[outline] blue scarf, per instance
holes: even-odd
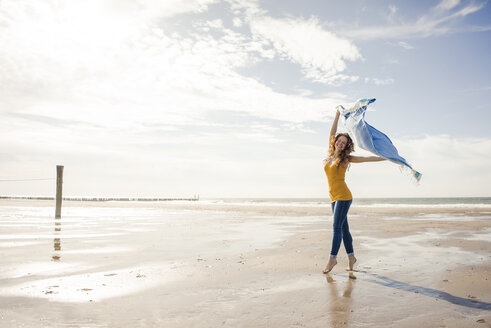
[[[407,163],[405,159],[399,155],[397,150],[387,135],[376,129],[370,125],[365,121],[365,115],[368,105],[375,101],[377,99],[372,98],[370,99],[362,99],[356,102],[354,106],[348,109],[344,109],[341,105],[337,107],[344,118],[344,124],[347,129],[349,134],[353,138],[356,145],[363,149],[385,158],[401,166],[410,170],[412,176],[418,181],[421,179],[422,174],[413,169],[411,165]]]

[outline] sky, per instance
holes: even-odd
[[[348,105],[361,98],[377,98],[365,116],[368,122],[389,136],[403,157],[424,175],[418,186],[392,162],[352,163],[346,179],[354,197],[491,197],[491,63],[491,3],[484,0],[399,1],[189,0],[132,1],[128,0],[44,1],[2,1],[0,1],[0,195],[55,196],[54,180],[4,181],[56,178],[56,165],[64,165],[63,195],[105,197],[217,197],[328,198],[328,186],[323,167],[332,121],[338,104]],[[370,156],[355,147],[355,155]]]

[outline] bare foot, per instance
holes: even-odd
[[[346,268],[346,271],[357,271],[353,269],[354,265],[355,264],[357,260],[355,256],[354,255],[352,256],[348,256],[349,264],[348,263],[348,268]]]
[[[329,273],[337,263],[337,262],[336,258],[334,258],[330,257],[328,264],[327,264],[325,269],[323,271],[324,274]]]

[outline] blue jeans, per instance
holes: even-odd
[[[350,233],[349,228],[347,216],[348,211],[353,200],[342,201],[344,200],[340,200],[331,203],[331,205],[334,217],[333,230],[332,248],[331,249],[330,257],[336,258],[340,247],[341,241],[343,241],[348,256],[354,255],[353,247],[352,242],[352,237]]]

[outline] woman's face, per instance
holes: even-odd
[[[345,148],[347,144],[348,140],[345,136],[339,136],[335,143],[335,150],[338,151],[343,151]]]

